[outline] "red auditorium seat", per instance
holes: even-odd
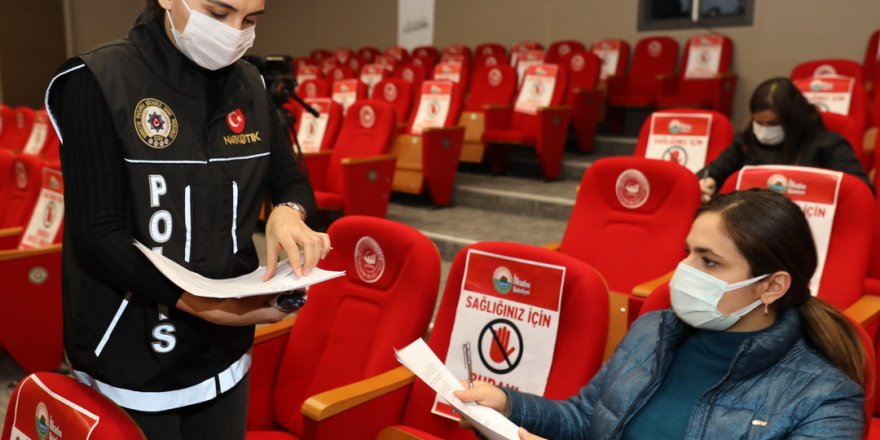
[[[435,61],[435,58],[431,56],[426,56],[414,55],[410,58],[409,63],[411,65],[416,65],[421,67],[428,72],[433,72],[434,68],[439,61],[439,59]]]
[[[677,162],[695,173],[712,161],[733,141],[734,131],[731,121],[724,115],[716,111],[692,109],[668,109],[655,112],[643,123],[633,156]]]
[[[608,77],[615,76],[621,76],[625,74],[629,59],[630,48],[629,43],[621,39],[603,39],[596,42],[590,50],[599,57],[602,62],[602,66],[600,72],[600,80],[605,81]]]
[[[728,37],[720,35],[701,35],[690,38],[685,46],[681,67],[677,76],[666,77],[661,86],[661,91],[657,104],[659,108],[700,108],[718,111],[730,117],[732,113],[733,99],[737,81],[737,76],[729,71],[732,63],[733,43]]]
[[[363,47],[357,50],[356,54],[360,57],[367,63],[373,63],[377,56],[381,55],[381,51],[377,48],[373,47]]]
[[[441,56],[441,60],[443,55],[461,55],[465,57],[469,60],[471,59],[473,55],[471,50],[468,46],[461,44],[452,44],[443,48]]]
[[[333,56],[333,55],[330,51],[323,49],[316,49],[311,52],[309,56],[315,65],[321,66],[323,61],[324,60]]]
[[[357,77],[361,70],[364,65],[368,64],[363,58],[357,55],[353,55],[349,57],[345,63],[345,65],[352,69],[352,70]]]
[[[856,118],[830,112],[819,112],[826,129],[839,134],[849,142],[862,165],[867,172],[871,170],[873,166],[874,151],[865,151],[863,147],[864,131],[864,124],[859,122]]]
[[[490,263],[498,257],[565,267],[558,325],[552,357],[540,358],[529,364],[519,364],[516,368],[549,370],[543,395],[552,399],[564,399],[574,394],[591,379],[601,366],[608,315],[606,287],[600,275],[588,265],[568,256],[536,247],[514,243],[484,242],[471,245],[459,252],[452,264],[437,316],[427,344],[441,360],[448,359],[460,370],[461,347],[452,345],[455,325],[466,325],[472,320],[456,320],[457,309],[474,291],[492,298],[502,298],[491,288],[482,289],[474,277],[479,275],[478,269],[467,266],[469,251],[472,259],[481,257]],[[335,434],[335,438],[353,438],[356,433],[364,438],[393,439],[476,439],[473,431],[461,429],[456,421],[430,413],[436,393],[419,381],[403,366],[394,370],[336,390],[316,396],[306,402],[304,413],[318,428]],[[475,370],[486,364],[476,355],[483,345],[475,339],[474,358]],[[462,292],[462,279],[468,279],[471,291]],[[508,326],[516,326],[516,318],[510,318]],[[388,426],[376,437],[374,433],[384,426]],[[491,270],[498,267],[484,264],[484,268]],[[505,323],[496,322],[488,324],[497,327]],[[522,322],[520,328],[526,328],[529,324]],[[521,266],[512,266],[519,272]],[[465,275],[466,268],[471,274]]]
[[[667,37],[645,37],[637,44],[629,74],[609,77],[607,81],[608,111],[608,121],[612,131],[619,132],[623,130],[624,115],[622,110],[626,108],[652,108],[657,106],[657,99],[660,94],[662,77],[674,74],[678,55],[678,44],[674,39]]]
[[[473,72],[475,73],[477,68],[487,66],[510,65],[510,61],[507,55],[503,53],[487,53],[489,54],[478,53],[474,59],[473,68]]]
[[[458,61],[445,61],[435,65],[432,80],[447,80],[459,84],[463,94],[467,94],[469,89],[470,72],[469,65],[463,58]]]
[[[390,55],[386,55],[378,55],[375,59],[373,63],[383,67],[386,71],[393,72],[397,66],[402,65],[397,59]]]
[[[427,59],[431,60],[432,64],[436,64],[440,58],[440,52],[436,47],[432,46],[420,46],[413,49],[412,54],[413,57],[418,57]]]
[[[405,48],[397,46],[388,48],[384,52],[384,54],[392,57],[400,63],[404,63],[408,61],[409,57],[409,52]]]
[[[410,110],[413,99],[412,85],[402,78],[385,78],[378,83],[371,98],[387,102],[394,108],[398,126],[407,122],[410,116]]]
[[[451,201],[464,132],[464,128],[456,126],[461,111],[462,95],[459,85],[451,81],[434,80],[423,82],[417,103],[411,115],[407,133],[396,136],[393,142],[392,152],[397,158],[392,190],[412,194],[421,194],[427,192],[435,206],[447,206]]]
[[[8,154],[6,159],[1,162],[4,166],[1,177],[5,182],[2,186],[2,193],[0,193],[0,203],[3,208],[0,212],[0,229],[15,227],[23,227],[29,218],[40,193],[42,178],[42,173],[46,163],[42,158],[30,155],[18,154],[14,160],[8,161]]]
[[[3,148],[17,152],[21,152],[29,139],[34,121],[34,117],[35,113],[33,109],[26,107],[16,107],[14,113],[12,123],[4,127]]]
[[[295,72],[299,72],[298,71],[305,66],[316,66],[313,60],[309,57],[298,57],[293,59],[292,64]]]
[[[343,426],[352,434],[344,435],[301,416],[300,410],[303,401],[316,394],[388,371],[397,365],[393,349],[402,347],[426,333],[438,295],[440,276],[440,259],[434,243],[414,228],[388,220],[350,215],[338,220],[328,230],[334,248],[321,264],[322,268],[346,271],[346,276],[310,287],[308,301],[295,318],[258,329],[255,337],[249,406],[247,440],[363,438],[363,429],[379,430],[367,420],[354,425]]]
[[[341,211],[345,215],[357,214],[384,217],[387,212],[396,157],[388,154],[395,125],[394,110],[388,103],[372,100],[361,100],[353,104],[344,118],[333,149],[305,156],[310,179],[312,183],[318,208],[327,211]]]
[[[352,79],[356,78],[355,73],[352,68],[346,65],[338,65],[330,70],[327,76],[331,81],[338,81],[348,79]]]
[[[407,65],[403,65],[394,70],[393,77],[404,79],[412,85],[412,91],[420,90],[423,82],[428,79],[427,74],[423,66],[409,64]]]
[[[465,103],[464,109],[457,125],[465,127],[464,140],[459,161],[473,163],[482,163],[486,146],[481,139],[485,130],[485,111],[488,106],[510,106],[517,86],[516,72],[514,68],[505,64],[494,66],[486,66],[477,68],[474,73],[470,92]]]
[[[375,85],[383,79],[388,73],[385,68],[377,64],[365,64],[360,72],[359,78],[361,82],[365,84],[367,88],[367,97],[371,99]]]
[[[544,46],[538,42],[530,41],[524,41],[516,44],[512,46],[510,50],[510,54],[511,64],[515,67],[519,61],[519,57],[525,52],[532,50],[543,50]]]
[[[330,97],[330,87],[328,82],[323,79],[311,79],[302,82],[298,85],[296,93],[303,98],[315,98]]]
[[[552,43],[547,50],[546,62],[551,63],[561,63],[562,57],[574,51],[586,51],[586,48],[583,43],[575,40],[560,40]]]
[[[543,49],[532,49],[524,51],[518,53],[515,66],[518,74],[519,84],[522,84],[526,70],[531,66],[545,63],[546,53]]]
[[[367,86],[357,79],[334,80],[333,83],[331,97],[334,101],[342,105],[343,111],[345,115],[353,103],[366,98]]]
[[[323,74],[317,66],[305,64],[300,66],[296,70],[296,79],[298,86],[308,80],[317,79],[323,79]]]
[[[59,154],[58,147],[59,143],[46,111],[41,109],[34,111],[31,131],[22,149],[22,153],[30,155],[38,156],[47,161],[51,161],[58,160]]]
[[[303,110],[298,114],[296,128],[297,138],[303,153],[313,153],[333,148],[342,120],[342,106],[328,98],[306,98],[305,102],[319,112],[318,118]]]
[[[560,64],[566,66],[569,74],[568,88],[564,100],[565,105],[572,106],[572,126],[578,141],[579,151],[588,153],[592,151],[596,128],[601,114],[604,93],[599,88],[599,76],[601,61],[594,53],[583,50],[573,50],[560,58]]]
[[[852,77],[836,75],[827,76],[800,77],[793,79],[795,85],[809,102],[814,103],[821,113],[828,112],[838,113],[852,119],[844,128],[841,123],[835,124],[835,131],[843,135],[849,140],[866,171],[871,169],[873,151],[863,151],[861,138],[856,143],[851,142],[855,137],[862,138],[868,123],[868,97],[863,85],[859,81]],[[835,122],[833,117],[831,123]]]
[[[15,113],[13,109],[3,104],[0,104],[0,149],[11,150],[11,148],[6,147],[5,136],[13,131],[12,127],[13,127],[15,117]]]
[[[331,56],[323,59],[318,65],[322,73],[325,77],[329,77],[330,71],[342,64],[336,58]]]
[[[696,176],[684,167],[664,161],[634,157],[614,157],[597,160],[589,167],[582,178],[572,212],[559,247],[560,252],[577,258],[596,268],[606,281],[610,292],[611,313],[607,355],[611,354],[631,322],[637,315],[643,299],[653,288],[643,288],[640,284],[652,282],[672,271],[684,256],[684,242],[696,211],[700,204],[700,191]]]
[[[340,63],[344,64],[355,54],[352,50],[348,48],[336,48],[332,53],[334,58],[336,58]]]
[[[820,59],[803,62],[795,66],[791,71],[790,78],[794,80],[802,78],[818,76],[839,75],[853,77],[860,83],[864,82],[864,77],[862,67],[859,63],[846,59]]]
[[[865,86],[868,91],[873,91],[880,80],[880,28],[872,33],[869,38],[865,53],[863,65],[864,82]]]
[[[507,50],[503,44],[497,43],[483,43],[478,45],[477,45],[474,52],[476,57],[489,55],[493,54],[498,55],[507,55]]]
[[[534,148],[537,154],[542,176],[546,179],[555,179],[559,177],[566,134],[571,115],[571,108],[561,105],[565,94],[567,77],[564,66],[548,64],[532,65],[527,72],[513,107],[486,109],[486,128],[481,140],[487,144],[489,163],[494,173],[501,173],[507,169],[507,146],[516,145]]]
[[[49,372],[41,372],[31,374],[20,380],[13,391],[9,401],[2,435],[2,439],[35,439],[56,438],[102,440],[133,439],[145,439],[143,432],[124,410],[98,392],[68,376]]]

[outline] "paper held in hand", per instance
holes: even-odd
[[[194,295],[206,297],[226,299],[271,294],[299,289],[344,275],[345,271],[326,271],[316,267],[306,276],[300,278],[294,275],[288,260],[280,261],[276,267],[276,273],[270,280],[263,282],[263,278],[266,268],[262,266],[248,274],[233,278],[225,279],[211,279],[190,271],[168,258],[151,250],[139,242],[135,241],[134,245],[143,252],[155,267],[177,286]]]
[[[451,405],[482,434],[490,440],[515,440],[519,439],[517,426],[494,409],[474,403],[464,403],[453,395],[453,391],[465,389],[458,379],[452,374],[421,338],[402,349],[395,350],[398,361],[410,370]]]

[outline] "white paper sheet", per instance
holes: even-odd
[[[237,298],[278,293],[302,288],[344,275],[344,271],[339,272],[322,270],[316,267],[308,275],[301,278],[294,275],[288,260],[280,261],[276,267],[276,274],[269,280],[264,283],[262,279],[266,269],[264,265],[249,274],[227,279],[211,279],[190,271],[166,257],[151,250],[136,240],[133,244],[171,281],[177,286],[194,295],[215,298]]]
[[[468,403],[462,402],[452,392],[465,389],[460,382],[445,366],[422,339],[418,339],[401,350],[395,350],[398,361],[410,370],[441,396],[478,430],[490,440],[515,440],[519,439],[517,426],[495,410],[472,402]]]

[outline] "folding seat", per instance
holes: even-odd
[[[345,63],[345,65],[352,69],[355,75],[359,75],[361,70],[364,65],[368,64],[363,58],[357,55],[353,55],[349,57]]]
[[[519,243],[483,242],[471,245],[462,250],[453,261],[434,325],[427,342],[429,348],[459,377],[466,378],[461,343],[472,335],[474,374],[480,379],[501,384],[528,383],[519,387],[553,399],[564,399],[576,393],[600,369],[607,326],[607,290],[601,276],[587,264],[562,254]],[[303,410],[307,425],[313,425],[318,433],[333,433],[326,438],[431,439],[476,439],[473,431],[461,429],[445,411],[445,405],[434,405],[436,394],[403,366],[390,371],[307,400]],[[513,335],[506,344],[512,358],[524,360],[511,366],[496,369],[488,329],[495,333],[504,330]],[[479,316],[467,312],[466,307],[479,299],[520,310],[530,307],[532,313],[524,312],[521,317],[501,317],[490,311]],[[499,292],[513,288],[507,281],[514,275],[530,284],[528,297],[515,295],[502,296]],[[548,319],[558,322],[555,333],[545,326],[532,326],[527,320],[538,313],[548,313]],[[525,345],[528,340],[543,336],[539,343]],[[549,297],[542,306],[527,305]],[[539,285],[546,294],[538,298]],[[542,312],[556,308],[560,313]],[[552,347],[552,354],[545,351]]]
[[[432,72],[437,64],[437,62],[433,57],[427,56],[413,55],[410,59],[408,64],[413,65],[417,65],[423,68],[428,72]]]
[[[571,108],[561,105],[565,94],[567,77],[564,66],[549,64],[540,64],[529,67],[513,107],[486,109],[486,129],[481,139],[488,147],[488,160],[493,172],[500,173],[507,169],[508,145],[525,146],[536,150],[543,179],[557,179],[560,174],[564,145],[571,114]]]
[[[70,439],[110,440],[123,439],[145,439],[143,432],[124,410],[94,389],[78,382],[70,376],[49,372],[38,372],[26,376],[17,383],[10,398],[2,434],[3,439],[29,439],[62,438],[62,433]]]
[[[428,73],[422,66],[410,64],[400,66],[394,70],[393,77],[403,79],[410,83],[413,91],[421,90],[421,86],[424,81],[428,79]],[[415,92],[413,96],[416,96]]]
[[[34,120],[34,110],[27,107],[18,107],[14,109],[12,121],[8,126],[4,127],[3,144],[3,148],[17,152],[21,152],[29,139]]]
[[[412,57],[426,58],[432,61],[432,64],[436,64],[440,58],[440,53],[436,47],[432,46],[420,46],[413,49],[412,53]]]
[[[470,73],[469,63],[463,57],[456,61],[443,61],[435,66],[432,78],[434,80],[447,80],[459,84],[463,94],[467,94],[469,89]]]
[[[615,76],[621,76],[625,74],[629,59],[630,46],[625,40],[619,39],[603,39],[596,42],[592,47],[591,51],[599,57],[602,62],[602,67],[600,71],[600,80],[605,81],[608,77]]]
[[[6,134],[12,132],[12,127],[14,123],[15,113],[13,109],[3,104],[0,104],[0,149],[5,149],[10,150],[12,149],[7,148],[4,138]]]
[[[336,58],[331,56],[332,57],[324,58],[318,65],[324,77],[329,77],[331,71],[335,68],[341,64]]]
[[[292,63],[294,72],[299,72],[300,69],[305,66],[316,66],[313,60],[309,57],[298,57],[293,59]]]
[[[402,47],[396,46],[388,48],[384,51],[384,55],[392,56],[398,63],[403,63],[407,62],[409,58],[408,50]]]
[[[354,71],[349,66],[345,65],[338,65],[329,71],[328,78],[332,81],[337,81],[347,79],[352,79],[357,78]]]
[[[375,58],[373,63],[383,67],[385,69],[390,72],[393,72],[398,65],[402,64],[394,57],[390,55],[379,55]]]
[[[586,51],[586,48],[583,43],[575,40],[560,40],[552,43],[547,50],[546,61],[549,63],[560,63],[561,58],[572,51]]]
[[[316,49],[311,52],[309,56],[315,65],[319,65],[320,66],[323,61],[328,58],[332,58],[333,54],[329,51],[324,49]]]
[[[507,50],[505,46],[499,43],[483,43],[478,45],[477,45],[474,52],[476,57],[490,55],[494,54],[497,55],[507,55]]]
[[[332,148],[338,134],[342,119],[342,106],[328,98],[307,98],[303,100],[318,112],[320,116],[316,117],[303,110],[297,118],[296,130],[297,140],[303,153],[313,153],[319,151],[328,150]]]
[[[685,46],[681,67],[677,76],[671,76],[664,78],[657,104],[661,108],[700,108],[718,111],[730,117],[732,113],[733,99],[737,81],[737,75],[730,72],[732,61],[733,43],[728,37],[720,35],[701,35],[690,38]]]
[[[387,212],[396,158],[388,153],[395,126],[394,110],[388,103],[365,99],[354,102],[343,118],[342,125],[332,150],[325,150],[305,156],[306,161],[318,208],[325,211],[340,211],[345,215],[357,214],[384,217]]]
[[[303,98],[307,98],[330,97],[330,89],[328,81],[318,78],[320,79],[310,79],[302,82],[297,86],[296,94]]]
[[[579,151],[584,152],[591,152],[598,122],[601,115],[604,94],[599,88],[599,74],[601,62],[595,54],[582,50],[572,50],[561,57],[559,63],[567,67],[569,75],[568,86],[564,100],[565,105],[572,107],[572,126],[578,141]]]
[[[700,202],[700,191],[697,177],[684,167],[664,161],[637,157],[613,157],[596,160],[584,173],[574,205],[558,250],[590,264],[604,277],[610,292],[611,312],[607,355],[611,354],[632,320],[636,318],[644,298],[652,289],[641,286],[669,274],[685,255],[683,245]]]
[[[493,106],[502,106],[507,107],[511,105],[517,84],[516,72],[514,68],[505,64],[494,66],[486,66],[477,68],[474,73],[472,85],[458,124],[465,129],[460,161],[474,163],[482,163],[486,146],[481,139],[486,128],[485,114],[486,108]]]
[[[45,110],[40,109],[33,112],[33,120],[30,133],[22,149],[23,154],[38,156],[43,158],[48,161],[58,160],[58,139],[50,125],[49,118]]]
[[[822,113],[827,112],[837,113],[852,118],[851,127],[842,128],[840,123],[834,126],[839,130],[833,130],[843,134],[840,130],[844,130],[850,133],[852,137],[862,137],[868,123],[868,97],[862,83],[852,77],[837,75],[824,75],[822,76],[800,77],[793,80],[795,85],[809,102],[813,103]],[[873,151],[863,151],[862,141],[858,139],[856,143],[851,143],[864,166],[866,171],[871,169]],[[852,138],[845,136],[848,140]]]
[[[406,124],[410,116],[410,110],[413,99],[412,85],[402,78],[385,78],[376,85],[375,92],[372,99],[388,102],[394,109],[398,126]]]
[[[515,44],[511,48],[510,53],[510,57],[511,65],[516,66],[519,60],[519,58],[524,52],[532,50],[543,50],[544,46],[538,42],[530,41],[526,41]]]
[[[674,39],[667,37],[646,37],[639,41],[636,47],[631,67],[628,75],[612,76],[607,79],[608,114],[609,124],[612,130],[618,132],[623,130],[623,108],[652,108],[657,106],[657,99],[660,93],[663,77],[674,74],[678,55],[678,44]]]
[[[331,98],[342,106],[343,110],[343,114],[346,114],[351,105],[355,102],[366,98],[366,85],[356,79],[345,79],[343,80],[335,80],[333,83]]]
[[[478,53],[475,58],[472,69],[475,73],[477,68],[485,66],[510,65],[510,61],[507,55],[503,53]]]
[[[531,66],[545,63],[546,53],[543,49],[533,49],[519,52],[515,66],[517,70],[520,86],[524,78],[526,70]]]
[[[634,156],[668,161],[678,163],[693,172],[699,171],[716,158],[733,141],[734,129],[728,117],[716,111],[693,109],[667,109],[654,112],[643,124],[635,147]]]
[[[365,84],[367,88],[367,96],[368,98],[372,97],[373,90],[376,84],[382,80],[389,72],[383,67],[377,64],[366,64],[361,70],[359,77],[361,82]]]
[[[377,56],[381,55],[381,51],[377,48],[373,47],[363,47],[358,49],[356,53],[359,56],[367,63],[373,63]]]
[[[345,426],[354,434],[344,436],[319,429],[301,414],[302,403],[313,395],[387,371],[396,366],[394,351],[426,333],[437,298],[440,279],[440,257],[432,241],[413,228],[390,220],[350,215],[337,220],[328,229],[334,248],[321,263],[322,268],[347,271],[345,276],[310,287],[308,301],[295,318],[257,329],[255,340],[251,376],[247,440],[312,438],[360,438],[364,426],[354,425]]]
[[[855,118],[831,112],[819,112],[824,125],[827,130],[837,133],[844,137],[852,147],[857,157],[861,163],[866,173],[872,169],[873,165],[874,150],[866,151],[863,147],[864,131],[864,125]]]
[[[439,80],[423,81],[416,107],[412,113],[406,134],[396,136],[393,143],[392,152],[397,158],[392,189],[399,192],[414,194],[421,194],[427,192],[435,206],[445,206],[451,202],[465,128],[456,126],[461,111],[462,95],[459,85],[451,81]]]
[[[871,34],[866,48],[863,65],[864,82],[866,90],[873,91],[880,80],[880,28]]]
[[[340,64],[346,64],[349,59],[354,56],[354,52],[348,48],[338,48],[333,51],[333,57],[337,59]]]
[[[468,46],[461,44],[453,44],[447,46],[443,48],[441,55],[461,55],[465,57],[469,60],[471,59],[473,55],[471,50]]]
[[[837,75],[846,76],[854,78],[860,83],[864,83],[864,76],[862,66],[858,63],[854,61],[846,59],[820,59],[800,63],[792,69],[790,77],[793,81],[802,78],[822,76]]]
[[[302,65],[296,69],[296,80],[298,85],[303,83],[308,80],[317,79],[322,79],[323,75],[318,66],[312,65]]]
[[[5,183],[2,188],[3,192],[0,196],[0,204],[3,208],[0,212],[0,229],[15,227],[23,227],[30,217],[34,206],[39,196],[42,180],[42,174],[46,164],[40,157],[22,154],[18,154],[13,160],[9,161],[8,158],[2,162],[4,166],[2,174]]]

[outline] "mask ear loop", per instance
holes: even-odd
[[[725,292],[734,290],[751,285],[769,276],[769,274],[765,274],[735,283],[730,284],[725,288]]]

